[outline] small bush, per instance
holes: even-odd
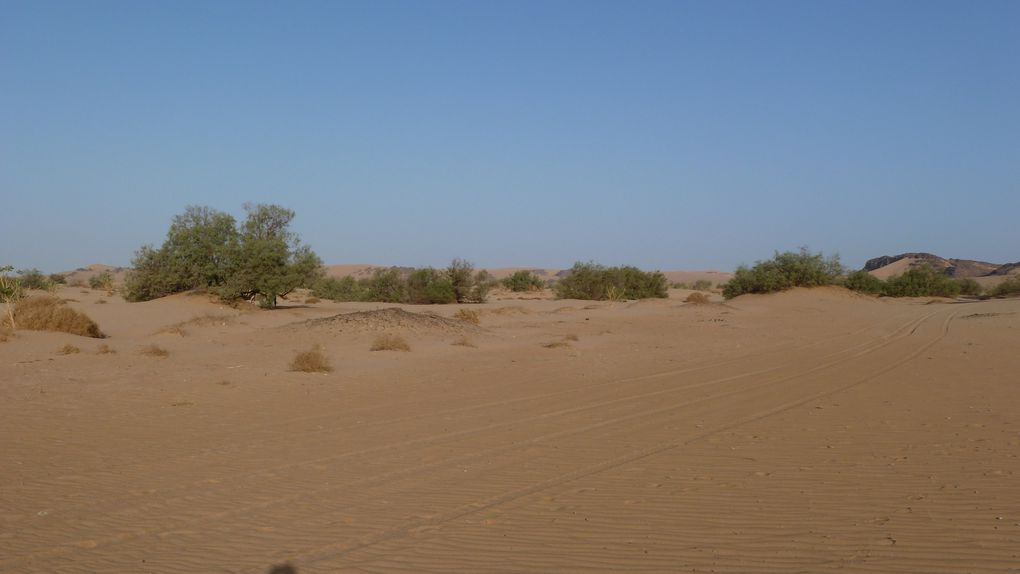
[[[580,340],[579,339],[578,335],[574,334],[571,333],[564,336],[563,339],[565,341],[577,342]]]
[[[101,355],[108,354],[115,354],[116,350],[113,349],[107,345],[103,344],[98,348],[96,352]]]
[[[366,297],[366,289],[364,284],[360,283],[352,277],[348,276],[339,279],[331,277],[322,278],[313,284],[311,291],[314,296],[339,302],[363,301]]]
[[[462,336],[453,342],[452,345],[457,346],[461,346],[465,347],[476,348],[476,346],[467,336]]]
[[[113,289],[113,275],[108,271],[103,271],[89,279],[89,286],[93,289],[101,289],[109,291]]]
[[[990,293],[992,296],[1001,297],[1020,295],[1020,275],[1016,276],[1013,276],[996,286]]]
[[[80,348],[70,344],[66,344],[56,352],[61,355],[77,354],[80,353]]]
[[[966,296],[973,296],[971,297],[980,296],[983,292],[983,288],[978,282],[971,278],[961,278],[954,280],[960,285],[960,294]]]
[[[555,341],[553,342],[543,343],[542,347],[551,349],[560,348],[567,348],[571,346],[569,342],[565,341]]]
[[[49,274],[48,278],[51,284],[56,285],[66,285],[66,277],[60,273]]]
[[[554,288],[558,299],[609,300],[657,298],[668,298],[667,280],[661,272],[645,272],[631,266],[617,267],[607,267],[591,262],[587,263],[577,262],[571,269],[568,275],[557,282]]]
[[[706,280],[698,280],[694,282],[692,288],[697,291],[707,291],[711,289],[713,285],[711,281]]]
[[[411,350],[410,346],[404,338],[399,335],[393,334],[383,334],[377,337],[370,349],[372,351],[402,351],[407,352]]]
[[[769,293],[782,291],[797,287],[811,287],[835,284],[844,271],[837,256],[825,258],[822,253],[812,254],[805,248],[801,248],[799,252],[776,253],[772,260],[758,262],[751,268],[744,266],[738,267],[733,278],[723,287],[723,296],[728,299],[747,293]]]
[[[445,274],[430,267],[417,269],[410,273],[406,281],[407,302],[413,304],[447,304],[456,302],[457,298],[452,282]]]
[[[846,288],[858,292],[875,295],[882,295],[885,291],[885,282],[866,271],[862,270],[858,270],[851,273],[847,276],[843,283]]]
[[[501,283],[507,289],[514,292],[520,292],[535,291],[543,289],[546,285],[545,281],[530,271],[526,270],[520,270],[503,279]]]
[[[696,304],[706,304],[710,302],[709,297],[703,293],[699,292],[695,292],[688,295],[685,299],[685,303]]]
[[[170,353],[165,349],[156,345],[152,344],[144,347],[140,349],[139,353],[148,356],[152,357],[163,358],[168,357]]]
[[[300,372],[318,372],[323,373],[332,371],[331,365],[319,346],[316,346],[307,351],[297,353],[290,365],[290,370]]]
[[[82,312],[70,308],[60,299],[50,296],[40,296],[20,300],[16,303],[13,310],[14,325],[18,328],[30,330],[64,332],[77,335],[95,338],[104,338],[105,336],[94,321]]]
[[[37,269],[18,270],[19,279],[22,289],[49,290],[53,286],[53,282],[45,275]]]
[[[911,268],[901,275],[889,278],[885,283],[885,294],[892,297],[957,297],[961,291],[961,284],[930,265],[921,265]]]
[[[465,309],[461,309],[456,312],[454,316],[457,319],[477,325],[480,324],[480,315],[478,311],[474,310]]]
[[[392,269],[376,269],[373,273],[372,277],[362,284],[364,288],[363,301],[402,303],[406,301],[406,283],[398,270]]]

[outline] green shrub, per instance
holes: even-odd
[[[693,287],[692,285],[693,290],[700,291],[707,291],[711,289],[713,285],[711,281],[706,280],[702,279],[703,280],[698,280],[694,282]]]
[[[568,275],[559,280],[554,287],[557,298],[564,298],[594,300],[609,300],[655,298],[666,298],[668,282],[661,272],[645,272],[633,266],[607,267],[591,262],[576,262]]]
[[[990,293],[993,296],[1000,297],[1020,295],[1020,275],[1016,276],[1013,276],[996,286]]]
[[[23,289],[48,290],[52,287],[53,283],[47,276],[37,269],[18,270],[18,279]]]
[[[458,303],[468,302],[471,297],[471,292],[474,285],[473,279],[474,267],[472,263],[462,259],[456,258],[451,263],[446,270],[447,277],[450,282],[455,294],[455,298]]]
[[[844,286],[851,290],[863,293],[875,295],[880,295],[884,293],[885,289],[885,282],[866,271],[862,270],[858,270],[849,274],[844,281]]]
[[[57,273],[53,273],[48,276],[50,283],[54,285],[66,285],[66,277],[62,274]]]
[[[885,286],[885,294],[892,297],[923,297],[927,296],[950,297],[955,297],[961,293],[961,284],[930,265],[920,265],[911,268],[901,275],[892,277],[887,280]]]
[[[105,271],[93,276],[89,280],[89,286],[93,289],[103,289],[108,291],[113,289],[113,275],[108,271]]]
[[[365,300],[365,288],[363,284],[350,276],[347,276],[339,279],[332,277],[322,277],[314,283],[311,289],[311,293],[315,296],[321,298],[339,302],[346,302],[361,301]]]
[[[406,291],[408,303],[417,304],[446,304],[456,302],[456,294],[449,278],[444,274],[430,267],[417,269],[408,275]]]
[[[975,280],[971,278],[961,278],[959,279],[955,279],[956,283],[960,286],[960,294],[966,296],[980,296],[983,292],[983,287]]]
[[[799,252],[776,253],[772,260],[757,262],[753,267],[739,266],[734,276],[723,288],[723,296],[728,299],[747,293],[769,293],[787,290],[796,287],[810,287],[834,284],[844,272],[838,256],[824,257],[822,253],[812,254],[805,248],[801,248]]]
[[[529,270],[520,270],[503,279],[501,283],[507,289],[514,292],[523,292],[540,290],[545,287],[546,282]]]
[[[397,269],[392,268],[388,269],[378,269],[374,270],[372,277],[363,281],[362,285],[364,289],[364,301],[395,303],[401,303],[406,302],[407,293],[405,280]]]

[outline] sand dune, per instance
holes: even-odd
[[[0,439],[4,456],[0,484],[0,572],[267,572],[273,564],[289,563],[299,572],[549,572],[553,571],[880,572],[1009,572],[1020,563],[1019,439],[1020,300],[998,300],[961,304],[871,299],[831,287],[698,305],[683,304],[678,291],[655,303],[518,300],[469,306],[482,317],[477,326],[453,318],[461,306],[399,306],[357,303],[294,305],[270,312],[236,310],[190,295],[131,305],[104,293],[65,288],[59,294],[96,319],[110,338],[100,341],[54,333],[22,332],[0,347]],[[320,344],[336,370],[326,375],[288,372],[293,353]],[[410,353],[373,353],[368,348],[377,332],[399,333],[412,344]],[[168,351],[162,359],[138,352],[149,344]],[[78,354],[56,354],[65,343],[81,348]],[[453,345],[464,336],[475,346]]]

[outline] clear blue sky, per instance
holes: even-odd
[[[140,244],[161,243],[172,216],[193,203],[241,214],[244,201],[280,203],[297,211],[294,228],[326,261],[439,266],[458,256],[484,266],[568,266],[578,259],[665,269],[732,268],[801,245],[839,254],[854,266],[873,256],[912,250],[1004,262],[1020,258],[1020,1],[762,1],[739,2],[569,1],[245,2],[0,0],[0,262],[57,272],[92,262],[126,265]]]

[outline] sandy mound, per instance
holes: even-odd
[[[431,332],[454,333],[477,332],[482,329],[466,321],[443,317],[433,313],[422,313],[410,312],[400,308],[393,307],[382,309],[338,314],[330,317],[306,320],[295,324],[303,329],[312,329],[324,331],[351,332],[369,332],[399,330],[415,332]]]

